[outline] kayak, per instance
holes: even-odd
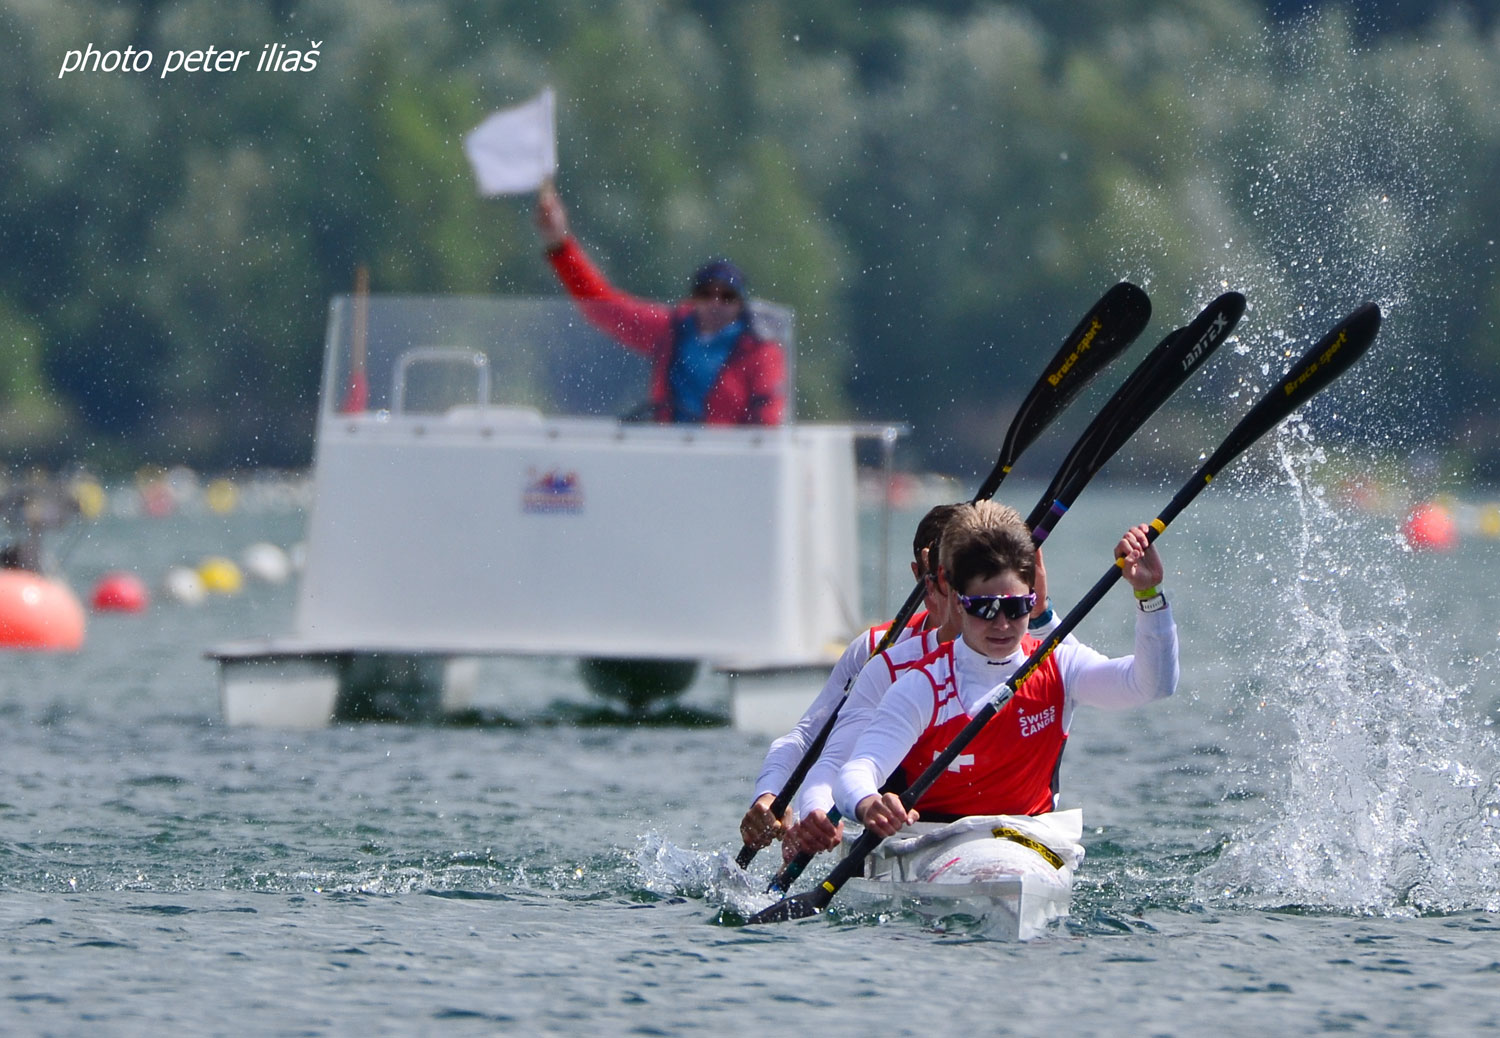
[[[868,857],[865,875],[851,879],[839,894],[851,910],[863,912],[911,911],[932,923],[962,918],[974,921],[982,935],[997,940],[1029,940],[1041,934],[1052,921],[1069,915],[1074,871],[1083,858],[1081,811],[1075,809],[1038,816],[972,816],[947,824],[917,822],[898,836],[883,841]]]

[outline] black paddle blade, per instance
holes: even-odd
[[[1210,479],[1229,462],[1345,372],[1374,342],[1383,318],[1377,304],[1367,301],[1338,323],[1288,369],[1278,386],[1259,401],[1245,416],[1201,469]]]
[[[1092,379],[1139,336],[1149,321],[1152,306],[1144,290],[1128,282],[1121,282],[1112,287],[1081,320],[1046,367],[1044,373],[1017,410],[995,466],[972,500],[977,501],[991,498],[1018,457]]]
[[[1059,498],[1062,488],[1098,454],[1104,437],[1119,421],[1123,407],[1139,390],[1140,384],[1149,373],[1153,371],[1184,329],[1178,328],[1167,334],[1132,372],[1098,413],[1069,452],[1042,496],[1027,518],[1027,526],[1035,531],[1040,526],[1049,509]]]
[[[1147,355],[1105,405],[1065,459],[1048,488],[1027,520],[1039,544],[1090,481],[1148,419],[1167,401],[1231,334],[1247,306],[1243,294],[1228,291],[1209,303],[1189,325],[1170,332]]]
[[[831,898],[825,891],[819,889],[782,900],[755,914],[746,922],[750,925],[784,922],[807,918],[820,914]]]
[[[1159,354],[1149,358],[1152,366],[1134,386],[1121,387],[1128,392],[1114,421],[1100,436],[1093,451],[1072,480],[1065,481],[1060,497],[1069,504],[1086,483],[1134,434],[1213,354],[1233,332],[1246,309],[1246,299],[1240,292],[1225,292],[1208,304],[1190,324],[1163,340]]]

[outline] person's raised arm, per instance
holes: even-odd
[[[1127,708],[1170,696],[1175,692],[1179,677],[1178,649],[1175,622],[1158,585],[1164,577],[1164,566],[1155,546],[1148,540],[1146,524],[1127,529],[1114,551],[1124,577],[1134,591],[1137,608],[1134,654],[1113,659],[1080,645],[1059,647],[1064,682],[1073,700],[1108,709]]]
[[[549,252],[558,248],[571,236],[566,210],[554,186],[549,180],[539,189],[537,199],[536,222],[544,245]]]

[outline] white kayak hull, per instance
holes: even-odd
[[[969,817],[947,825],[918,825],[881,844],[870,856],[864,877],[853,878],[840,890],[840,898],[850,910],[870,912],[912,912],[933,923],[960,919],[971,921],[983,936],[999,940],[1029,940],[1043,933],[1050,924],[1070,913],[1074,867],[1082,860],[1081,812],[1069,811],[1031,818],[1004,816]]]
[[[1053,921],[1070,915],[1072,883],[1058,884],[1032,876],[1015,876],[1002,880],[965,884],[880,881],[860,878],[849,880],[838,896],[852,910],[866,912],[912,912],[933,924],[957,920],[972,920],[983,937],[1003,941],[1026,941],[1041,935]]]

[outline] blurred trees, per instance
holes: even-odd
[[[308,462],[327,302],[367,262],[376,291],[554,293],[523,199],[477,199],[460,141],[486,114],[551,84],[559,90],[560,184],[578,234],[620,285],[669,299],[704,257],[728,253],[748,270],[754,291],[798,310],[800,414],[908,420],[927,465],[987,466],[1014,404],[1062,336],[1109,283],[1126,276],[1148,287],[1157,306],[1151,341],[1227,285],[1252,297],[1243,335],[1259,349],[1317,332],[1364,297],[1391,308],[1386,380],[1425,402],[1431,433],[1485,451],[1500,377],[1497,196],[1486,188],[1500,148],[1500,62],[1485,9],[1456,3],[1415,21],[1394,1],[1319,11],[1240,0],[1087,0],[1049,2],[762,0],[727,6],[690,0],[534,3],[187,0],[0,0],[0,29],[14,45],[0,78],[0,398],[0,452],[8,461],[297,465]],[[268,42],[320,51],[314,72],[158,75],[168,49],[219,46],[258,52]],[[152,72],[57,74],[65,51],[147,46],[158,56]],[[1393,421],[1392,409],[1368,404],[1361,421]],[[1227,389],[1254,374],[1216,373]]]

